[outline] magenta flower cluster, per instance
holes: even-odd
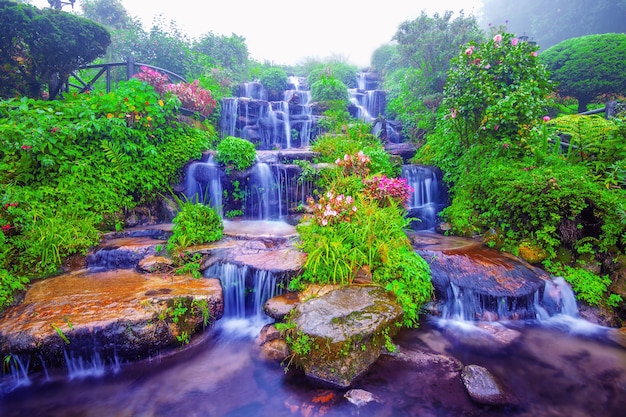
[[[178,83],[176,84],[170,83],[167,77],[159,72],[148,67],[142,66],[140,71],[135,77],[153,86],[156,92],[163,96],[171,93],[177,96],[181,102],[182,107],[199,113],[207,117],[215,110],[217,103],[213,98],[210,91],[199,86],[199,81],[196,80],[191,83]]]
[[[406,206],[413,192],[413,188],[410,186],[405,178],[389,178],[384,175],[381,176],[375,176],[369,179],[364,182],[365,187],[363,192],[370,198],[378,200],[383,203],[385,202],[388,197]]]
[[[323,226],[327,226],[339,223],[345,221],[349,221],[352,216],[357,210],[354,200],[351,196],[346,196],[342,194],[336,196],[333,192],[328,192],[324,195],[320,196],[317,202],[310,196],[307,201],[313,212],[313,218],[316,224]]]

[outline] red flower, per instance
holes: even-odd
[[[8,230],[12,227],[8,224],[4,225],[1,228],[3,232],[9,231]]]
[[[53,127],[51,130],[52,133],[54,133],[58,131],[58,128],[57,127]]]
[[[28,145],[23,145],[20,147],[24,150],[28,150],[32,149],[32,146]]]

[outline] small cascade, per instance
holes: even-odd
[[[262,149],[286,148],[285,149],[291,148],[291,129],[289,119],[289,110],[288,103],[284,101],[272,102],[269,105],[263,107],[264,111],[261,115],[259,122],[261,129],[262,144],[260,144]]]
[[[261,162],[257,162],[252,169],[248,186],[246,191],[245,212],[247,217],[257,220],[277,220],[287,211],[282,207],[281,194],[281,188],[277,183],[268,164]]]
[[[544,285],[538,288],[537,291],[515,296],[497,295],[483,293],[470,287],[462,287],[451,282],[446,293],[445,302],[441,310],[441,318],[448,320],[471,322],[475,321],[532,320],[545,321],[558,316],[564,316],[574,320],[579,317],[575,296],[571,288],[563,278],[558,277],[542,281]]]
[[[289,83],[294,89],[285,90],[283,99],[285,103],[288,103],[290,126],[297,134],[297,138],[291,138],[293,142],[299,143],[299,147],[308,147],[311,139],[311,130],[313,122],[312,109],[310,105],[311,99],[311,92],[302,88],[298,77],[289,77]]]
[[[106,371],[106,366],[98,352],[94,352],[91,358],[87,359],[83,358],[83,357],[72,352],[68,353],[66,349],[64,352],[65,362],[69,380],[77,379],[81,379],[89,377],[100,377],[104,375]]]
[[[0,379],[0,397],[4,392],[9,392],[17,388],[31,385],[32,381],[29,375],[30,357],[25,364],[17,354],[5,357],[3,362],[4,372],[9,373],[9,378],[4,378]]]
[[[237,98],[224,98],[222,102],[220,126],[222,137],[235,136],[236,128],[238,119],[239,99]]]
[[[220,279],[224,294],[224,316],[217,324],[235,333],[256,337],[262,326],[272,321],[263,312],[263,306],[267,300],[282,293],[282,287],[283,279],[270,271],[254,269],[246,265],[242,266],[225,262],[221,262],[212,265],[204,271],[204,277],[216,277]]]
[[[221,170],[215,161],[213,155],[210,154],[207,161],[195,161],[188,166],[184,182],[184,194],[188,200],[207,205],[208,204],[216,210],[221,217],[223,215],[222,198]]]
[[[433,230],[437,222],[438,213],[447,205],[447,192],[441,178],[441,172],[432,167],[417,165],[403,165],[401,175],[414,190],[408,203],[409,208],[408,213],[409,217],[416,218],[421,221],[414,221],[410,224],[414,230]]]
[[[257,82],[245,82],[240,85],[240,91],[239,96],[257,100],[266,100],[268,99],[266,90],[261,83]]]

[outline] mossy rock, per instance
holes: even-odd
[[[518,249],[518,254],[522,259],[531,264],[537,264],[541,262],[547,258],[548,253],[542,248],[528,241],[524,241],[519,244]]]

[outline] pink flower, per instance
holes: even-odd
[[[32,146],[30,145],[23,145],[20,147],[24,150],[28,150],[32,149]]]
[[[519,41],[518,42],[518,38],[513,38],[511,41],[511,45],[514,46],[516,46],[517,45]]]
[[[551,119],[550,117],[546,115],[546,116],[543,117],[543,121],[546,122],[550,121]]]
[[[473,47],[470,47],[465,50],[465,54],[468,56],[472,55],[473,51]]]
[[[451,110],[450,117],[455,118],[456,118],[457,114],[456,109],[452,108],[453,109],[449,109]]]
[[[531,54],[533,57],[537,57],[538,55],[539,54],[535,51],[534,50]]]
[[[506,148],[510,147],[509,146],[509,144],[505,143],[503,143],[503,147]]]
[[[492,65],[488,64],[484,66],[484,69],[488,70],[489,68],[490,70],[491,66]]]
[[[496,131],[499,129],[499,125],[495,125],[494,128],[495,132]]]
[[[494,42],[498,43],[502,41],[502,35],[500,34],[496,34],[493,39],[494,41]]]

